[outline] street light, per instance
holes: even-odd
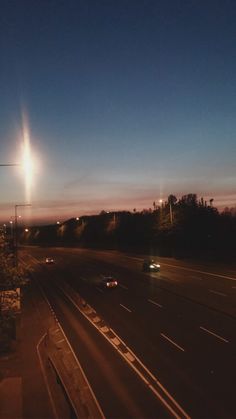
[[[171,201],[169,199],[169,209],[170,219],[170,223],[173,224],[173,213]],[[163,199],[159,199],[159,202],[161,205],[160,209],[162,210]]]
[[[21,164],[19,163],[11,163],[7,164],[0,164],[0,167],[4,167],[15,166],[21,166]]]
[[[11,219],[9,222],[11,226],[11,239],[13,239],[13,222]]]
[[[15,266],[18,267],[18,238],[17,221],[17,208],[20,207],[28,207],[32,205],[30,204],[16,204],[15,207]]]

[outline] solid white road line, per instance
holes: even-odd
[[[154,301],[150,299],[148,299],[149,302],[159,307],[160,308],[164,307],[163,306],[155,301]]]
[[[209,289],[209,292],[219,295],[225,297],[227,297],[227,294],[222,293],[211,289]]]
[[[163,391],[168,400],[168,401],[165,400],[158,390],[157,390],[153,386],[144,376],[136,366],[121,352],[119,352],[120,354],[128,363],[143,381],[147,384],[149,388],[155,395],[163,403],[176,419],[186,418],[187,419],[191,419],[190,417],[170,394],[167,390],[147,368],[141,361],[113,330],[110,327],[110,330],[124,345],[148,374],[155,382],[159,388]],[[92,321],[78,306],[68,294],[63,290],[64,293],[72,303],[80,312],[97,330],[101,332],[106,340],[115,348],[119,348],[119,346],[116,346],[106,334],[107,333],[102,333],[101,329],[95,324]],[[169,400],[174,404],[174,408],[170,405]],[[179,414],[176,410],[182,412]]]
[[[124,289],[127,290],[128,290],[128,287],[120,283],[119,282],[119,286]]]
[[[122,304],[120,303],[121,308],[122,307],[129,312],[133,312],[131,310]]]
[[[92,396],[96,406],[100,414],[102,419],[105,419],[105,417],[100,406],[96,397],[85,374],[83,369],[79,362],[78,358],[77,358],[73,349],[62,327],[57,318],[56,318],[58,326],[58,330],[57,328],[56,331],[61,331],[74,358],[78,368],[79,368],[81,373],[90,392]],[[39,283],[37,279],[36,282],[45,300],[52,311],[53,311],[51,304],[48,299],[40,283]],[[74,405],[71,399],[70,401],[73,407]],[[41,341],[37,344],[40,345]],[[69,394],[67,394],[69,398],[70,398]],[[44,338],[42,336],[41,340]],[[75,407],[74,410],[76,411]]]
[[[200,329],[203,330],[208,333],[214,336],[220,340],[224,341],[225,343],[229,343],[229,341],[217,334],[213,332],[208,329],[204,328],[205,327],[200,326]]]
[[[161,333],[160,335],[163,337],[171,343],[180,350],[184,352],[185,352],[185,349],[184,349],[172,340],[167,336],[165,334]]]
[[[46,332],[40,339],[36,346],[37,353],[39,360],[40,366],[43,376],[44,380],[47,390],[52,408],[53,412],[55,418],[59,419],[59,416],[57,412],[55,403],[54,402],[50,388],[45,370],[44,365],[42,358],[40,354],[40,350],[39,348],[41,344],[45,338],[47,334]]]

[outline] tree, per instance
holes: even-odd
[[[189,194],[182,196],[182,197],[180,201],[180,203],[184,204],[188,206],[197,206],[197,195],[195,194]]]

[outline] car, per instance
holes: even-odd
[[[112,276],[103,276],[101,283],[104,288],[108,289],[117,287],[118,283],[118,281]]]
[[[145,259],[143,263],[143,271],[146,272],[156,272],[160,271],[160,264],[154,260],[152,259]]]
[[[54,263],[54,259],[51,257],[46,257],[45,262],[47,264],[53,264]]]

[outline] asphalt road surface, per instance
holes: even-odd
[[[61,280],[65,281],[86,300],[139,358],[148,369],[161,383],[186,412],[193,418],[236,418],[235,392],[236,366],[236,268],[219,265],[203,265],[163,258],[159,259],[161,266],[160,273],[142,273],[142,263],[144,256],[132,255],[111,251],[95,251],[83,249],[27,247],[21,250],[21,256],[35,266],[35,274],[42,285],[82,365],[106,417],[166,417],[169,413],[143,382],[119,356],[114,349],[88,322],[57,287],[57,281]],[[117,277],[118,285],[116,289],[106,290],[101,287],[101,275],[109,275]],[[55,258],[55,264],[46,266],[44,262],[47,256]]]

